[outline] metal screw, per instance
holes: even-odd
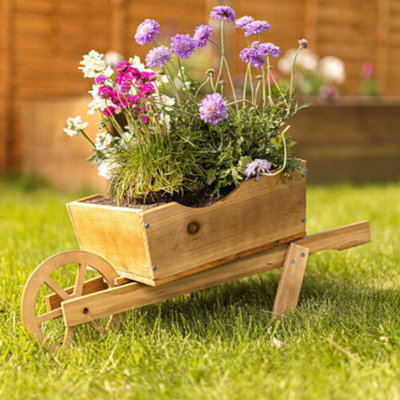
[[[153,266],[153,268],[152,268],[155,272],[157,270],[157,266]]]
[[[302,175],[303,177],[307,177],[307,173],[304,172]]]
[[[307,221],[307,218],[302,218],[302,221],[305,222]]]
[[[149,224],[145,224],[145,228],[149,228],[151,226]]]
[[[291,263],[294,264],[295,263],[295,259],[291,259]]]
[[[301,254],[301,257],[305,257],[305,253],[303,251]]]

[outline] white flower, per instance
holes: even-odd
[[[117,165],[119,164],[114,163],[109,160],[103,160],[97,165],[98,169],[98,175],[103,177],[109,180],[112,178],[114,169],[119,166]]]
[[[330,56],[325,56],[320,62],[320,66],[322,74],[327,81],[332,81],[336,83],[341,84],[344,82],[346,77],[345,68],[343,61],[336,57]]]
[[[113,51],[108,51],[104,56],[104,61],[106,65],[111,67],[115,69],[118,65],[118,64],[124,60],[123,56],[117,52]]]
[[[96,141],[95,146],[96,150],[102,151],[106,151],[115,139],[113,136],[106,132],[99,132],[96,137]]]
[[[298,55],[296,61],[296,67],[304,69],[309,71],[317,69],[318,64],[318,56],[314,53],[309,50],[302,50]],[[284,56],[279,59],[278,63],[278,67],[281,72],[285,74],[290,74],[293,62],[297,49],[291,49],[286,52]]]
[[[104,75],[110,77],[114,72],[112,68],[106,65],[103,59],[104,56],[94,50],[91,50],[88,55],[84,55],[83,60],[79,63],[83,66],[77,68],[82,70],[85,78],[95,78],[99,75]]]
[[[135,57],[129,59],[129,61],[132,65],[133,67],[138,69],[139,71],[152,72],[153,72],[152,69],[146,68],[144,64],[141,62],[140,57],[136,56],[133,56]]]
[[[92,90],[89,91],[93,99],[88,105],[89,111],[88,109],[88,114],[90,115],[94,115],[95,111],[98,110],[103,110],[106,106],[106,100],[100,97],[98,94],[99,85],[93,85]]]
[[[68,135],[72,137],[76,136],[79,132],[79,131],[83,130],[88,126],[88,122],[83,122],[80,116],[76,116],[78,117],[72,118],[72,117],[67,119],[67,128],[64,128],[64,132]]]
[[[159,74],[158,77],[157,84],[160,86],[162,86],[169,83],[169,81],[167,75],[163,74]]]
[[[170,130],[170,124],[171,118],[169,114],[160,113],[160,121],[162,125],[163,125],[168,129],[166,130]]]
[[[303,69],[311,71],[316,69],[318,65],[319,57],[314,53],[309,50],[301,50],[299,54],[296,61],[298,66]]]
[[[158,109],[164,109],[170,111],[173,109],[171,107],[175,105],[175,99],[170,97],[166,95],[161,95],[160,98],[157,94],[153,94],[155,95],[153,96],[156,102],[155,104]]]

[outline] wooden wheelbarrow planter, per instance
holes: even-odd
[[[296,308],[309,255],[325,249],[342,250],[370,242],[369,222],[364,221],[309,236],[305,233],[305,174],[296,173],[291,181],[283,181],[281,176],[264,177],[246,182],[224,199],[213,205],[197,209],[184,207],[174,202],[145,211],[135,209],[110,207],[87,203],[87,199],[72,203],[68,207],[81,250],[63,252],[50,257],[37,267],[28,280],[23,293],[21,308],[23,325],[30,335],[53,349],[59,346],[46,337],[43,328],[45,322],[62,317],[66,327],[63,344],[66,349],[71,345],[75,325],[89,323],[102,334],[118,326],[124,312],[164,300],[282,267],[282,272],[272,312],[278,315]],[[64,289],[49,275],[60,267],[77,263],[75,285]],[[45,297],[47,312],[37,315],[36,302],[41,285],[48,286],[54,293]],[[88,281],[84,280],[87,266],[95,270],[101,275]],[[105,317],[109,317],[107,329],[97,321]]]

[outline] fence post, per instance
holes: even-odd
[[[374,65],[376,69],[376,74],[380,87],[381,92],[387,94],[388,86],[387,87],[388,63],[388,49],[389,27],[389,18],[390,5],[389,0],[376,0],[377,4],[377,11],[375,37],[375,44]]]
[[[318,20],[318,14],[319,0],[305,0],[304,7],[303,33],[304,37],[309,41],[312,51],[316,53],[318,52],[318,46],[317,42],[318,38],[317,36]]]
[[[12,128],[12,104],[13,94],[12,69],[13,51],[11,43],[12,28],[13,18],[12,14],[13,8],[13,0],[3,0],[1,4],[3,19],[0,32],[0,39],[2,43],[1,47],[4,55],[3,76],[1,77],[0,102],[0,115],[3,120],[2,127],[0,124],[0,171],[4,171],[8,168],[10,161],[9,157],[10,149],[10,143],[9,139]]]
[[[126,38],[127,34],[126,30],[127,24],[127,0],[110,0],[111,15],[110,22],[111,23],[110,30],[110,50],[116,51],[126,57],[125,50],[126,52]]]

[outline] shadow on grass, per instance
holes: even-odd
[[[121,333],[128,333],[140,325],[140,331],[150,335],[155,326],[160,326],[167,331],[172,330],[184,336],[195,334],[200,338],[206,338],[215,333],[216,329],[228,339],[235,337],[241,327],[255,326],[260,336],[275,325],[272,309],[279,278],[279,270],[255,277],[245,279],[162,302],[126,313]],[[392,327],[396,330],[400,329],[400,321],[398,315],[400,290],[389,288],[376,288],[355,282],[313,277],[311,273],[304,281],[297,310],[282,321],[286,326],[295,332],[307,325],[318,331],[339,331],[347,327],[354,333],[364,331],[368,332],[377,331],[383,327]]]

